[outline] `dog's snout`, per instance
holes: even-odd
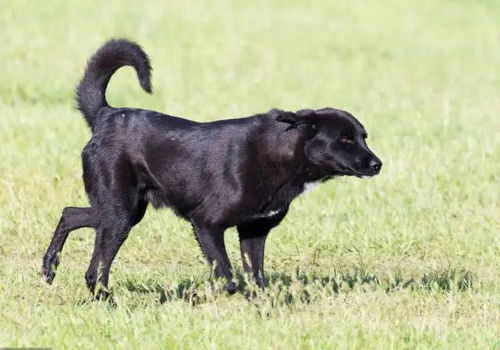
[[[370,168],[375,172],[379,172],[382,166],[382,162],[378,159],[374,158],[376,159],[372,159],[369,163]]]

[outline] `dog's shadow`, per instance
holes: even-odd
[[[414,290],[435,290],[443,292],[456,291],[463,292],[473,287],[474,276],[472,272],[460,269],[447,268],[447,269],[428,272],[420,275],[406,274],[400,271],[393,273],[370,273],[360,269],[355,269],[338,272],[329,275],[299,272],[291,273],[274,272],[268,275],[266,288],[262,290],[249,282],[244,274],[237,272],[235,278],[238,282],[237,294],[243,295],[246,299],[265,298],[272,300],[274,304],[291,304],[297,302],[307,303],[329,294],[333,295],[355,291],[371,291],[380,290],[389,293],[407,289]],[[194,279],[184,279],[170,288],[163,286],[159,283],[150,280],[140,284],[135,281],[126,280],[117,287],[127,289],[130,293],[144,295],[156,294],[160,304],[176,301],[184,301],[194,306],[200,304],[213,301],[218,297],[225,294],[222,289],[222,283],[218,281],[199,282]]]
[[[205,295],[205,285],[193,279],[184,279],[173,286],[166,287],[157,281],[148,280],[139,284],[136,280],[126,280],[121,282],[117,282],[116,289],[126,289],[131,295],[159,295],[158,303],[162,304],[178,300],[182,300],[194,305],[201,303],[207,299],[200,296]]]

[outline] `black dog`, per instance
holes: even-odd
[[[236,225],[239,233],[244,270],[252,275],[257,285],[264,286],[263,260],[265,240],[270,230],[284,218],[292,200],[304,191],[308,184],[319,182],[341,175],[372,176],[379,173],[382,163],[369,149],[365,141],[367,135],[362,125],[349,113],[331,108],[293,112],[275,110],[246,118],[199,123],[152,111],[128,108],[112,108],[106,102],[105,91],[110,78],[118,68],[129,65],[135,68],[140,84],[146,92],[151,93],[149,58],[137,44],[123,39],[109,41],[96,52],[89,62],[85,73],[77,89],[78,106],[94,135],[83,150],[83,179],[90,203],[88,208],[66,207],[43,260],[42,272],[49,284],[53,281],[61,250],[70,232],[81,227],[93,227],[96,231],[95,248],[85,277],[88,287],[99,297],[106,297],[110,267],[120,247],[127,237],[130,229],[142,219],[149,202],[154,208],[169,207],[178,215],[191,223],[202,251],[213,268],[216,276],[226,278],[225,290],[235,292],[231,265],[225,249],[223,234],[226,228]]]

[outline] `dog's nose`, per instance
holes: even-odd
[[[380,171],[380,170],[382,166],[382,162],[378,159],[372,159],[369,163],[369,165],[372,170],[377,172]]]

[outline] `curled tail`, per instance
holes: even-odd
[[[76,97],[78,109],[81,111],[89,127],[93,130],[96,118],[100,109],[108,106],[105,96],[105,91],[111,77],[116,70],[124,66],[132,66],[136,71],[141,87],[148,93],[152,93],[151,82],[151,68],[149,59],[147,55],[138,44],[125,39],[111,39],[102,46],[89,60],[84,74],[76,90],[77,97]]]

